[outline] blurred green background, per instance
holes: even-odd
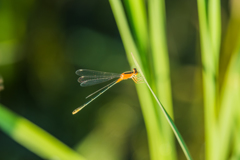
[[[76,70],[82,68],[119,73],[130,70],[118,29],[108,1],[98,0],[85,1],[75,0],[46,0],[40,1],[32,0],[24,1],[0,0],[0,74],[3,79],[4,90],[0,91],[0,103],[12,112],[27,119],[88,159],[132,159],[145,160],[150,159],[145,127],[135,87],[132,81],[125,81],[115,86],[76,115],[71,114],[74,109],[87,101],[85,97],[105,85],[105,84],[84,88],[80,87],[75,74]],[[166,0],[167,41],[169,53],[171,74],[174,114],[174,120],[180,132],[185,140],[194,159],[204,159],[204,139],[201,67],[197,2],[185,0]],[[10,136],[14,131],[7,130],[0,130],[0,158],[8,160],[33,160],[44,159],[22,146],[26,142],[17,143]],[[229,15],[229,2],[225,0],[221,2],[222,24],[223,36],[225,33]],[[186,159],[177,143],[178,159]],[[28,137],[31,142],[36,140]],[[12,128],[17,124],[12,124]]]

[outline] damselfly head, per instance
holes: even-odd
[[[138,72],[136,68],[133,68],[133,73],[137,74]]]

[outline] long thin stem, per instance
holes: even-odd
[[[172,118],[173,119],[172,97],[171,88],[170,70],[168,54],[166,35],[166,31],[165,8],[165,0],[149,0],[148,6],[149,16],[149,26],[150,44],[152,52],[153,71],[154,79],[152,83],[153,88],[156,93],[158,97],[162,99],[162,102],[166,108],[167,111]],[[176,159],[176,150],[174,141],[174,137],[170,127],[163,116],[160,116],[160,120],[162,128],[163,136],[166,141],[164,148],[170,145],[169,150],[171,150],[168,155],[166,152],[164,159],[172,159],[172,160]]]
[[[192,160],[190,153],[188,150],[188,149],[180,133],[175,125],[173,121],[161,103],[151,88],[146,79],[138,63],[132,53],[132,57],[142,77],[148,88],[151,92],[159,106],[168,122],[172,129],[182,149],[184,153],[188,160]]]
[[[138,93],[142,111],[147,131],[149,147],[150,152],[150,156],[152,160],[157,160],[162,159],[163,155],[161,155],[163,149],[166,149],[161,147],[164,138],[163,138],[161,130],[161,125],[159,121],[160,116],[158,112],[156,112],[152,98],[148,89],[147,86],[143,85],[137,85],[136,87]],[[118,26],[119,31],[125,48],[129,62],[131,67],[135,66],[130,53],[133,52],[137,60],[138,59],[141,63],[138,50],[134,41],[127,22],[127,18],[126,18],[122,4],[120,0],[109,0],[115,19]],[[148,106],[150,107],[143,107],[145,106],[149,105]],[[140,65],[142,66],[142,62]]]
[[[26,119],[22,117],[15,114],[0,104],[0,128],[9,136],[14,140],[34,153],[40,157],[44,159],[55,159],[70,160],[68,159],[75,160],[83,160],[85,159],[73,150],[49,134],[45,131]]]
[[[216,121],[216,74],[216,61],[214,53],[212,47],[211,42],[212,42],[210,34],[207,13],[206,5],[206,1],[204,0],[198,0],[198,13],[199,17],[200,35],[201,48],[202,62],[203,67],[202,71],[203,83],[203,87],[204,109],[204,114],[205,130],[206,152],[206,159],[209,160],[214,160],[216,155],[217,146],[215,146],[217,142]]]

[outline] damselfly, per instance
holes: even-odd
[[[131,79],[136,83],[138,83],[140,79],[137,77],[138,73],[137,69],[135,68],[134,67],[133,71],[128,71],[121,74],[105,72],[89,70],[90,69],[80,69],[76,71],[76,74],[80,76],[78,79],[78,81],[80,84],[80,86],[85,87],[90,86],[108,81],[114,79],[119,78],[109,84],[98,90],[86,97],[87,98],[91,96],[100,91],[102,91],[101,92],[89,101],[81,106],[75,109],[72,113],[72,114],[76,114],[78,112],[86,106],[93,101],[102,94],[116,84],[122,81],[123,80]]]

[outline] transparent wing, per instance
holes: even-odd
[[[86,69],[80,69],[75,72],[75,73],[80,76],[89,76],[100,77],[98,76],[103,77],[115,76],[119,76],[121,75],[117,73],[113,73],[107,72],[97,71]]]
[[[112,73],[106,72],[96,71],[85,69],[80,69],[76,71],[76,74],[80,76],[78,79],[78,81],[82,87],[85,87],[101,83],[117,78],[119,78],[121,74]]]
[[[79,77],[78,81],[80,84],[80,86],[85,87],[90,86],[101,83],[108,81],[112,79],[117,78],[117,77],[102,78],[94,79],[90,79],[83,81],[81,81],[81,77]]]

